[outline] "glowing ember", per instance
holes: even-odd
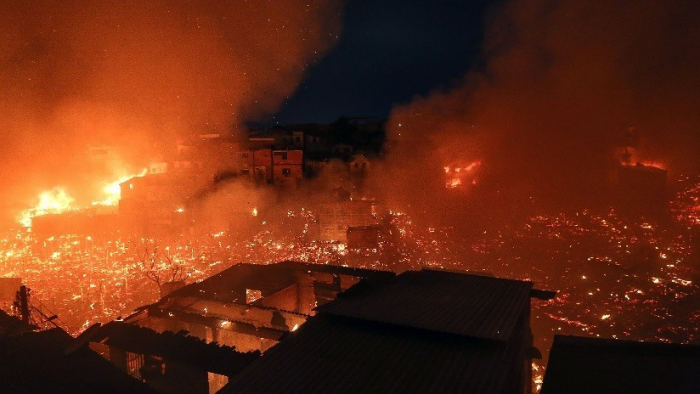
[[[641,163],[641,164],[646,167],[653,167],[659,169],[666,169],[666,166],[663,164],[659,162],[651,161],[645,161]]]
[[[476,178],[474,173],[477,168],[481,166],[481,161],[475,161],[462,166],[447,166],[443,167],[446,175],[446,188],[451,189],[470,184],[474,185],[477,183]]]
[[[694,235],[700,223],[697,207],[700,200],[700,175],[678,180],[671,206],[675,223],[671,226],[649,219],[628,219],[611,210],[594,212],[588,210],[535,215],[467,238],[448,228],[439,226],[421,227],[405,212],[377,210],[380,227],[377,245],[360,248],[351,244],[314,241],[310,230],[318,221],[316,214],[307,207],[283,207],[284,226],[273,225],[273,220],[252,220],[253,206],[246,208],[245,217],[256,225],[252,233],[240,238],[228,231],[187,236],[158,244],[186,271],[186,282],[190,283],[204,279],[240,261],[263,264],[289,260],[363,268],[391,270],[428,268],[487,272],[496,276],[534,281],[538,287],[558,290],[558,297],[545,303],[533,303],[533,329],[538,347],[546,353],[552,333],[673,342],[697,342],[700,314],[687,311],[687,304],[698,296],[697,268],[694,264]],[[65,324],[71,333],[76,333],[95,322],[106,322],[158,298],[157,287],[146,279],[127,246],[129,240],[67,235],[44,239],[32,233],[14,232],[0,236],[0,276],[21,277],[34,290],[35,300],[42,300]],[[533,368],[535,388],[544,373],[544,367]],[[252,288],[248,295],[251,303],[262,295]],[[459,175],[468,173],[462,165]],[[449,175],[458,173],[449,167]]]

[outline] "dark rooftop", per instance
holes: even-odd
[[[160,356],[167,360],[177,361],[201,370],[229,376],[233,376],[261,356],[259,352],[238,352],[232,347],[219,345],[215,343],[208,344],[202,340],[188,335],[184,332],[175,333],[167,331],[163,333],[159,333],[147,328],[119,322],[111,322],[99,328],[93,337],[93,341],[104,341],[108,345],[134,353]]]
[[[371,281],[359,283],[338,296],[338,299],[315,309],[321,313],[404,326],[491,340],[508,340],[524,308],[529,308],[532,283],[470,274],[456,274],[448,272],[423,270],[406,272],[394,278],[389,278],[383,282]]]
[[[568,336],[555,336],[541,393],[543,394],[564,393],[700,393],[700,346],[629,341]]]
[[[131,377],[85,346],[73,350],[72,346],[76,340],[58,328],[45,331],[27,333],[0,340],[0,378],[2,393],[155,393],[148,386]]]
[[[27,324],[23,322],[18,318],[14,316],[9,315],[4,311],[0,309],[0,338],[7,336],[19,334],[25,332],[33,331],[36,327],[32,326],[31,324]]]
[[[325,315],[311,318],[298,330],[292,333],[279,344],[267,351],[265,355],[231,380],[219,393],[401,393],[414,392],[437,393],[489,393],[512,392],[508,386],[508,379],[516,374],[519,347],[512,343],[501,343],[358,320]]]
[[[339,295],[338,299],[315,309],[320,312],[268,351],[248,368],[235,377],[220,393],[262,393],[273,392],[296,393],[354,393],[358,392],[395,393],[415,392],[438,393],[511,393],[522,389],[528,375],[524,372],[531,341],[528,318],[532,283],[459,273],[424,270],[407,272],[395,277],[374,278],[360,282]]]
[[[234,302],[245,303],[245,289],[252,289],[261,290],[264,296],[282,289],[296,283],[298,271],[306,271],[323,272],[356,276],[361,278],[380,277],[391,277],[394,273],[371,270],[350,268],[339,266],[304,263],[288,261],[269,265],[245,264],[237,264],[201,282],[189,285],[175,291],[166,297],[194,297],[225,302]]]

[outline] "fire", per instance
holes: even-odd
[[[79,210],[86,207],[74,206],[75,199],[69,195],[65,188],[61,187],[56,187],[50,190],[42,192],[38,197],[39,201],[34,207],[25,210],[21,212],[18,218],[18,222],[24,227],[28,228],[32,226],[32,218],[39,216],[50,214],[59,214],[71,211]],[[91,202],[93,206],[97,205],[106,206],[117,206],[119,202],[121,194],[120,189],[120,184],[133,178],[143,176],[148,172],[145,168],[141,172],[134,174],[124,176],[115,181],[106,183],[102,190],[104,198],[101,200]]]
[[[31,227],[31,221],[33,217],[49,214],[59,214],[74,209],[71,205],[73,204],[75,200],[67,194],[66,190],[60,187],[55,188],[44,192],[39,195],[39,201],[35,207],[22,211],[18,222],[25,227]]]
[[[143,169],[141,172],[124,176],[115,181],[107,183],[103,188],[102,192],[105,196],[104,200],[97,201],[93,201],[92,205],[114,206],[118,205],[121,195],[121,191],[120,184],[121,184],[131,179],[144,176],[147,172],[147,169]]]
[[[641,164],[646,167],[653,167],[659,169],[665,170],[667,168],[666,167],[663,163],[652,161],[645,161],[641,163]]]
[[[632,162],[623,162],[623,166],[630,167],[638,166],[655,168],[658,169],[663,170],[667,170],[667,169],[666,165],[660,162],[656,161],[655,161],[645,160],[647,161],[642,161],[636,162],[636,164]]]
[[[481,161],[477,160],[462,166],[447,166],[443,167],[446,175],[446,188],[451,189],[470,184],[475,185],[476,183],[475,170],[481,165]]]

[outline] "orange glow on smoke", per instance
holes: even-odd
[[[623,163],[622,165],[627,167],[631,167],[640,166],[654,168],[663,170],[667,170],[667,166],[661,162],[655,161],[645,160],[647,161],[639,161],[634,164],[634,162],[629,163]]]
[[[652,161],[645,161],[641,163],[644,166],[648,167],[652,167],[665,170],[666,168],[666,167],[663,163]]]
[[[463,165],[447,166],[443,167],[446,175],[446,188],[451,189],[470,184],[475,185],[476,181],[475,173],[482,162],[477,160]]]

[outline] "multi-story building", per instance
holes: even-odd
[[[303,176],[303,150],[277,150],[272,152],[273,172],[273,181],[275,185],[282,186],[296,186]]]

